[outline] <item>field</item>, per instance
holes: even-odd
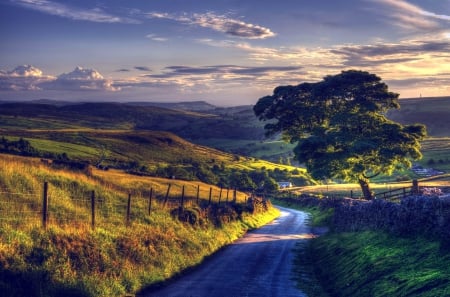
[[[93,169],[89,174],[51,168],[37,159],[20,157],[0,154],[0,265],[0,291],[9,296],[89,296],[123,296],[128,293],[134,293],[146,286],[153,285],[173,276],[186,268],[199,263],[208,255],[239,237],[247,230],[272,220],[278,213],[272,208],[268,212],[242,213],[238,216],[229,209],[228,216],[219,216],[214,220],[205,214],[216,209],[220,193],[219,188],[200,183],[134,176],[113,170],[107,171]],[[196,221],[189,223],[178,220],[172,211],[180,206],[181,190],[184,186],[186,199],[195,197],[199,186],[200,204],[208,204],[211,191],[213,204],[204,210],[197,207],[195,202],[185,203],[184,207],[195,215]],[[48,221],[45,229],[43,223],[43,181],[48,182]],[[92,223],[91,194],[94,190],[96,202],[94,227]],[[163,202],[171,183],[171,197],[176,199],[166,206]],[[245,193],[237,192],[237,205],[243,205],[247,198]],[[149,214],[149,189],[153,189],[154,200]],[[132,197],[130,217],[126,215],[128,197]],[[227,214],[224,192],[222,198],[222,212]]]

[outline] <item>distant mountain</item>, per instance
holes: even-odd
[[[152,106],[170,109],[180,110],[197,111],[208,111],[216,109],[217,107],[204,101],[189,101],[187,102],[129,102],[125,103],[128,105],[139,106]]]
[[[216,108],[204,112],[179,109],[171,109],[149,105],[136,105],[125,103],[83,103],[59,106],[51,104],[23,102],[21,103],[0,103],[0,129],[73,129],[84,128],[107,129],[124,129],[168,131],[190,140],[210,138],[241,139],[248,139],[259,140],[264,136],[263,124],[258,121],[254,115],[251,108],[233,110]],[[208,106],[207,103],[190,104],[190,106]],[[214,110],[220,110],[217,114]]]

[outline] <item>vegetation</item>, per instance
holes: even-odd
[[[292,201],[288,202],[283,199],[274,199],[274,203],[293,208],[304,210],[312,215],[311,224],[313,230],[328,228],[328,233],[319,232],[320,236],[311,240],[306,247],[299,247],[296,252],[295,269],[299,287],[309,296],[315,297],[336,296],[446,296],[450,294],[450,285],[448,281],[450,274],[450,252],[448,242],[428,236],[419,236],[415,234],[400,236],[383,231],[345,232],[337,232],[333,226],[333,208],[322,208],[315,206],[305,207]]]
[[[331,233],[313,240],[309,251],[314,265],[316,274],[321,283],[331,296],[445,296],[450,295],[450,252],[440,242],[424,238],[413,237],[409,238],[402,238],[381,232],[374,231],[356,233]]]
[[[385,113],[389,110],[399,107],[397,94],[388,91],[387,86],[375,75],[360,71],[350,70],[334,76],[327,76],[319,83],[303,83],[297,86],[281,86],[276,88],[273,95],[261,98],[253,109],[261,121],[270,121],[265,127],[268,136],[282,132],[285,139],[294,143],[298,143],[294,151],[297,160],[305,164],[308,171],[315,179],[320,180],[332,178],[358,182],[366,199],[372,199],[373,195],[369,186],[369,179],[380,174],[391,174],[396,168],[411,167],[410,159],[421,159],[420,142],[426,135],[425,127],[419,124],[403,126],[386,118]]]
[[[4,135],[0,141],[0,151],[17,154],[62,160],[72,167],[80,167],[75,163],[88,164],[102,168],[112,168],[124,170],[134,174],[168,178],[174,178],[190,181],[200,181],[226,188],[236,188],[240,190],[258,190],[271,191],[276,190],[276,181],[288,180],[297,185],[304,185],[314,183],[304,170],[292,166],[275,164],[265,161],[242,157],[191,143],[169,132],[117,130],[101,130],[77,129],[75,130],[26,130],[4,131]],[[250,173],[256,170],[258,173]]]
[[[94,169],[88,174],[51,168],[39,160],[14,156],[0,155],[0,215],[0,290],[9,296],[122,296],[128,293],[135,293],[144,287],[163,281],[200,262],[207,256],[241,236],[247,230],[266,223],[279,214],[270,206],[267,212],[260,208],[245,206],[246,194],[238,192],[236,209],[223,205],[218,212],[213,208],[201,209],[194,204],[186,205],[186,211],[197,214],[197,220],[184,222],[168,207],[164,208],[161,200],[155,199],[150,216],[147,210],[148,199],[143,199],[153,187],[155,197],[164,197],[168,183],[179,190],[182,186],[193,188],[199,185],[202,189],[201,197],[207,197],[209,185],[173,180],[136,176],[113,170],[107,171]],[[41,224],[42,185],[45,180],[49,183],[49,225],[46,231]],[[89,203],[85,196],[94,190],[100,203],[97,212],[95,229],[91,228]],[[124,207],[129,192],[134,196],[130,227],[125,224]],[[215,220],[205,213],[210,211],[216,214]],[[219,188],[213,188],[216,203]],[[187,196],[194,194],[186,191]]]

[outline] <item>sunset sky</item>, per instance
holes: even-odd
[[[450,96],[450,0],[270,0],[155,0],[151,1],[119,0],[104,1],[88,0],[0,0],[0,100],[53,99],[71,101],[153,101],[164,102],[204,100],[219,106],[254,104],[260,97],[271,94],[276,86],[318,81],[327,75],[333,75],[349,69],[365,70],[378,75],[389,85],[390,90],[399,93],[401,98],[415,97]]]

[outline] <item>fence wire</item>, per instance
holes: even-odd
[[[49,225],[70,226],[87,225],[98,226],[111,224],[118,225],[131,222],[140,223],[154,210],[163,208],[170,209],[181,207],[195,207],[213,204],[225,203],[235,201],[236,192],[230,189],[216,189],[210,188],[206,191],[198,186],[192,186],[168,185],[167,191],[158,195],[151,190],[145,192],[130,194],[121,198],[117,196],[113,198],[88,192],[70,196],[60,195],[56,189],[53,194],[51,189],[44,190],[49,186],[44,184],[42,193],[14,192],[0,189],[0,224],[8,224],[16,226],[35,224],[40,224],[45,227]]]

